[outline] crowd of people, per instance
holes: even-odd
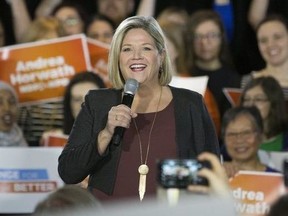
[[[109,45],[108,72],[112,87],[108,87],[99,75],[93,71],[82,71],[73,76],[66,87],[62,99],[21,106],[18,101],[17,93],[9,83],[0,81],[0,146],[40,147],[47,143],[47,137],[54,134],[63,134],[70,136],[59,158],[58,173],[66,184],[76,184],[83,182],[90,197],[85,198],[93,206],[117,200],[122,199],[153,197],[157,195],[157,171],[156,161],[165,158],[195,158],[210,161],[211,169],[203,169],[197,174],[208,179],[209,185],[189,185],[186,190],[192,193],[207,193],[232,198],[228,180],[242,170],[249,171],[280,173],[284,171],[269,166],[269,161],[261,161],[258,154],[259,150],[270,152],[288,152],[288,74],[288,13],[282,9],[288,6],[286,1],[253,0],[247,1],[225,0],[181,1],[132,0],[117,1],[113,0],[78,1],[44,0],[7,0],[0,2],[0,47],[23,43],[29,43],[80,34]],[[173,87],[169,85],[173,76],[189,77],[208,76],[208,83],[204,95],[185,89]],[[57,191],[36,207],[36,216],[47,207],[61,207],[71,202],[60,196],[72,197],[83,192],[78,184],[75,192],[68,193],[75,188],[60,189],[61,196],[57,195]],[[127,80],[136,81],[132,105],[128,106],[122,100]],[[223,91],[224,88],[239,88],[241,92],[238,103],[233,106]],[[288,211],[282,207],[288,198],[284,196],[275,203],[269,215],[282,215],[278,211]],[[124,129],[120,143],[116,144],[112,141],[118,128]]]

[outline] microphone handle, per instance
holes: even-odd
[[[126,128],[120,127],[116,127],[115,130],[112,140],[112,143],[117,146],[119,146],[124,134]],[[134,98],[134,95],[130,94],[126,94],[128,93],[124,94],[122,101],[122,105],[123,104],[129,107],[130,109]]]

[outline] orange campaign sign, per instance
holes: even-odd
[[[70,136],[63,134],[56,134],[52,135],[53,134],[49,135],[45,141],[44,146],[49,147],[62,147],[66,145],[68,140],[68,137]]]
[[[241,93],[242,95],[242,89],[236,88],[224,88],[223,91],[224,94],[232,106],[235,106],[239,104]]]
[[[280,196],[285,193],[286,190],[283,179],[283,175],[279,173],[258,172],[252,171],[240,171],[234,178],[230,179],[230,185],[232,189],[232,193],[235,200],[235,207],[237,212],[242,216],[262,216],[266,215],[269,210],[272,203]]]
[[[86,38],[83,34],[42,41],[27,43],[19,45],[7,46],[0,49],[0,79],[9,83],[14,87],[19,97],[20,104],[30,103],[34,103],[62,97],[66,86],[72,76],[81,71],[91,70],[91,66],[88,48]]]
[[[109,80],[107,67],[108,61],[108,59],[109,45],[93,39],[87,38],[87,41],[89,52],[91,64],[94,71],[96,73],[102,78],[107,87],[111,87],[112,86]]]

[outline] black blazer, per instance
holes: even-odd
[[[89,187],[98,189],[108,194],[112,194],[114,187],[117,170],[118,161],[121,153],[121,144],[117,147],[111,144],[104,155],[100,156],[97,150],[96,145],[98,134],[105,127],[107,120],[108,112],[112,107],[121,103],[122,91],[114,89],[91,90],[86,96],[80,112],[76,119],[67,143],[63,151],[59,157],[58,173],[65,183],[72,184],[79,183],[90,174]],[[214,126],[203,101],[203,97],[199,93],[184,89],[170,87],[173,95],[174,104],[176,135],[176,140],[179,158],[193,158],[203,151],[208,151],[214,153],[219,156],[220,154],[218,141]]]

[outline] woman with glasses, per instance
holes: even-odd
[[[230,109],[224,114],[222,124],[222,134],[225,145],[228,153],[231,158],[231,162],[225,162],[224,165],[228,177],[231,177],[235,175],[235,173],[241,170],[255,171],[270,172],[276,172],[278,171],[262,163],[261,162],[258,156],[258,151],[261,144],[263,140],[263,136],[264,130],[263,123],[261,115],[259,111],[255,106],[248,107],[239,106]]]
[[[74,3],[68,2],[61,2],[56,6],[52,12],[52,16],[56,17],[60,22],[61,23],[66,34],[67,35],[72,35],[77,34],[84,33],[85,24],[87,20],[86,14],[83,8],[79,5]]]
[[[233,68],[232,60],[230,58],[226,36],[221,18],[217,13],[211,10],[201,10],[192,14],[190,22],[191,54],[191,58],[189,62],[189,76],[209,76],[208,87],[216,101],[221,116],[231,105],[223,93],[223,88],[230,87],[238,88],[240,85],[240,76]]]
[[[259,110],[263,121],[264,129],[264,138],[262,144],[260,145],[260,149],[268,151],[287,151],[288,149],[287,115],[285,101],[283,91],[278,81],[270,76],[264,77],[253,79],[246,85],[240,98],[240,105],[246,106],[256,106]]]

